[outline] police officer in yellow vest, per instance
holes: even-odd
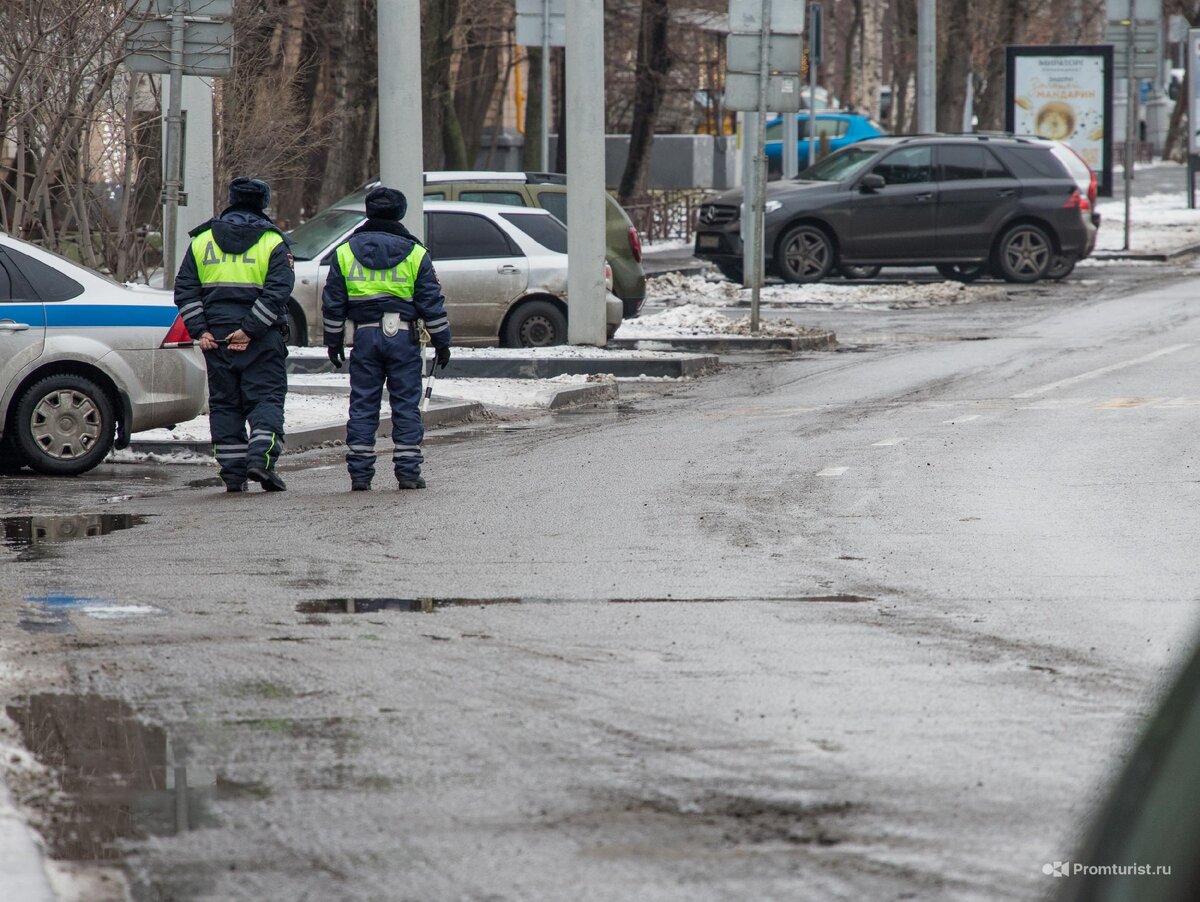
[[[423,427],[420,409],[423,361],[418,340],[418,320],[423,320],[436,352],[436,363],[444,369],[450,358],[451,333],[440,286],[426,249],[400,222],[408,206],[404,194],[394,189],[379,186],[366,195],[365,207],[368,220],[348,240],[337,247],[323,293],[324,340],[331,361],[339,368],[345,360],[343,331],[346,321],[354,323],[354,345],[350,360],[350,406],[347,430],[347,464],[353,491],[370,489],[375,470],[375,441],[379,423],[382,391],[386,381],[391,401],[394,472],[400,489],[422,489],[426,484],[421,475]]]
[[[209,389],[210,429],[222,480],[228,492],[245,492],[248,478],[259,482],[266,491],[283,491],[287,486],[274,468],[284,446],[284,402],[287,389],[287,306],[295,280],[288,240],[264,212],[270,201],[270,187],[261,180],[238,176],[229,185],[229,208],[190,232],[193,239],[176,278],[174,298],[190,334],[196,338],[205,355]]]

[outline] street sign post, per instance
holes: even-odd
[[[550,167],[548,162],[549,98],[549,47],[566,47],[566,0],[516,0],[516,43],[523,46],[541,46],[540,79],[541,83],[540,148],[541,169],[549,171]]]
[[[1115,72],[1126,79],[1127,100],[1126,109],[1126,130],[1124,146],[1124,250],[1130,249],[1132,184],[1134,177],[1134,164],[1138,135],[1139,78],[1156,78],[1160,72],[1162,52],[1163,10],[1161,0],[1106,0],[1106,16],[1105,41],[1113,45]]]
[[[810,27],[808,39],[809,114],[807,136],[807,166],[811,166],[816,162],[816,95],[817,71],[822,61],[823,49],[823,9],[820,3],[809,3]]]
[[[182,76],[221,77],[231,73],[233,47],[232,0],[127,0],[126,65],[132,71],[170,75],[165,148],[163,256],[165,289],[173,288],[178,261],[176,249],[182,182]]]
[[[1188,145],[1188,188],[1189,208],[1196,209],[1195,174],[1200,168],[1200,28],[1190,28],[1187,33],[1186,83],[1187,97]]]
[[[727,67],[724,105],[727,109],[755,114],[744,116],[743,143],[748,162],[742,214],[743,280],[751,289],[751,332],[758,332],[760,296],[763,279],[763,223],[767,174],[764,127],[768,111],[780,112],[786,119],[800,108],[802,46],[800,36],[804,29],[804,6],[797,0],[729,0],[730,33],[727,39]]]

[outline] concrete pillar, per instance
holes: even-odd
[[[570,344],[606,345],[606,290],[604,282],[606,203],[605,197],[604,72],[604,33],[603,0],[574,0],[567,6],[566,37],[566,117],[568,205],[568,339]]]
[[[420,0],[379,0],[377,21],[380,172],[382,184],[403,191],[409,204],[404,223],[413,234],[424,240],[423,199],[424,176],[423,165],[421,34]]]
[[[214,215],[215,179],[213,147],[213,79],[183,75],[181,105],[183,114],[182,177],[182,190],[187,196],[187,205],[179,205],[177,223],[174,260],[177,269],[191,241],[188,231]],[[221,186],[221,208],[224,208],[225,186]],[[169,90],[170,76],[164,76],[164,87]],[[253,176],[257,173],[238,173]],[[166,231],[164,217],[164,241]]]

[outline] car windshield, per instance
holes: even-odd
[[[295,260],[302,261],[312,260],[322,255],[336,239],[355,226],[365,220],[365,214],[356,211],[348,210],[329,209],[322,212],[310,220],[288,233],[292,243],[292,253]]]
[[[879,155],[880,148],[857,146],[850,146],[838,151],[811,167],[799,173],[795,178],[800,181],[838,181],[852,176],[859,172]]]

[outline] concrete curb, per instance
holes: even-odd
[[[690,336],[673,336],[615,339],[608,344],[615,349],[702,351],[723,354],[742,352],[794,352],[812,350],[831,350],[837,347],[836,335],[831,331],[824,331],[817,334],[802,336],[746,336],[742,335]]]
[[[453,401],[434,405],[424,414],[425,427],[431,428],[468,422],[483,412],[483,405],[476,402],[462,401]],[[346,425],[343,421],[286,434],[286,454],[301,451],[327,443],[344,441]],[[134,440],[128,448],[133,452],[166,454],[187,451],[207,457],[212,455],[212,443],[193,441],[140,441]],[[384,437],[391,436],[391,415],[382,415],[377,435]],[[317,394],[331,394],[328,390]]]
[[[548,405],[548,409],[557,410],[569,407],[590,404],[598,404],[610,401],[616,401],[619,397],[619,390],[616,381],[606,381],[569,386],[554,390],[554,394]]]
[[[595,404],[618,399],[619,393],[617,385],[614,381],[606,381],[563,385],[559,387],[545,388],[541,394],[547,395],[547,403],[536,408],[554,410],[582,404]],[[344,385],[289,385],[289,393],[308,395],[334,394],[348,396],[349,392],[349,384]],[[469,399],[455,399],[453,395],[443,396],[446,403],[482,403],[469,401]],[[432,414],[436,411],[432,409],[427,413]]]
[[[660,358],[630,357],[609,357],[481,358],[453,358],[445,370],[438,370],[438,378],[500,378],[545,379],[565,375],[590,375],[609,374],[619,377],[679,377],[700,375],[717,369],[720,361],[716,355],[691,354]],[[314,374],[335,372],[329,361],[322,358],[288,358],[288,374]]]
[[[1079,263],[1085,266],[1088,260],[1094,260],[1117,261],[1122,260],[1156,262],[1167,262],[1174,258],[1200,252],[1200,243],[1196,243],[1179,247],[1166,252],[1156,253],[1122,252],[1124,251],[1095,253]]]

